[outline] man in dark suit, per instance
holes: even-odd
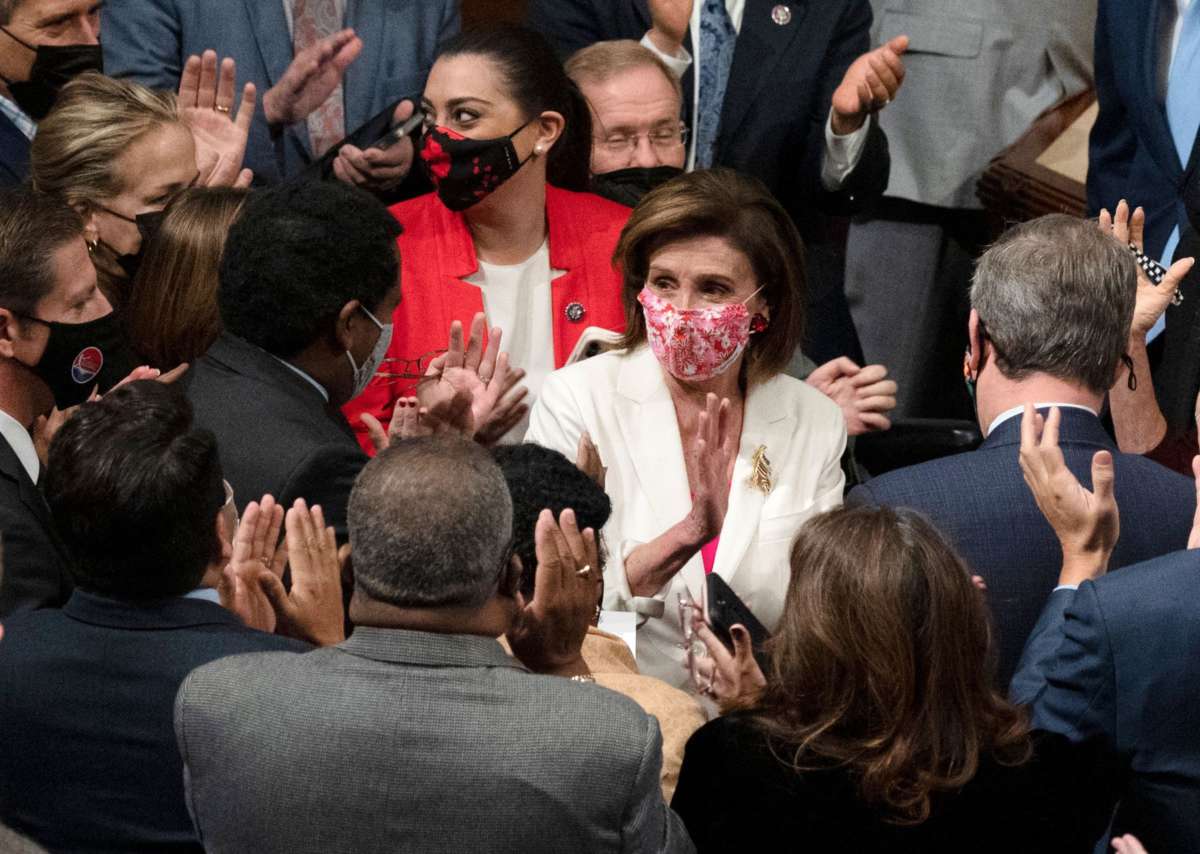
[[[207,850],[303,854],[331,851],[518,852],[529,854],[564,851],[693,852],[680,820],[664,804],[659,785],[661,739],[657,723],[631,700],[593,684],[579,651],[595,608],[596,541],[579,533],[570,510],[557,519],[547,510],[538,522],[536,598],[526,606],[520,596],[521,561],[512,554],[512,505],[503,475],[486,450],[471,441],[433,437],[397,443],[363,469],[349,503],[355,589],[350,615],[358,628],[344,644],[302,656],[267,654],[238,657],[200,668],[183,683],[176,704],[176,731],[186,770],[190,812]],[[506,633],[519,661],[507,656],[495,639]]]
[[[30,143],[38,122],[46,115],[58,90],[72,76],[88,69],[103,70],[98,40],[100,29],[100,3],[95,0],[1,0],[0,5],[0,186],[19,184],[28,177]]]
[[[974,277],[966,373],[975,391],[978,420],[986,441],[974,451],[891,472],[851,491],[847,502],[911,507],[928,515],[985,582],[997,629],[1001,684],[1007,684],[1042,604],[1054,585],[1060,563],[1057,542],[1026,489],[1018,466],[1019,412],[1026,402],[1043,409],[1056,403],[1063,410],[1062,443],[1068,467],[1086,482],[1092,456],[1100,448],[1114,452],[1118,494],[1128,525],[1112,559],[1116,568],[1184,547],[1195,507],[1195,493],[1190,480],[1137,455],[1119,454],[1097,416],[1123,356],[1134,305],[1135,264],[1129,251],[1085,221],[1054,214],[1013,228],[981,258]]]
[[[344,542],[346,504],[354,479],[367,460],[339,407],[358,394],[378,368],[391,334],[390,320],[399,297],[398,223],[374,197],[341,183],[302,183],[281,185],[251,197],[229,234],[221,264],[219,301],[225,332],[184,378],[199,424],[216,433],[226,477],[233,487],[239,508],[267,492],[287,507],[298,497],[319,505]]]
[[[109,0],[104,8],[105,62],[112,76],[129,77],[153,88],[177,89],[185,57],[211,49],[236,61],[239,77],[256,84],[261,100],[250,134],[244,164],[268,184],[299,173],[337,142],[404,97],[417,103],[439,45],[459,31],[458,2],[451,0]],[[366,148],[384,134],[381,130],[338,156],[334,171],[339,179],[373,189],[388,189],[404,178],[412,162],[412,146],[404,141],[385,150]],[[411,104],[394,114],[398,121],[411,116]]]
[[[0,651],[0,729],[9,734],[0,758],[0,821],[55,851],[200,851],[184,802],[182,766],[172,731],[172,708],[179,685],[193,668],[226,655],[263,650],[305,652],[307,644],[248,629],[233,613],[212,602],[186,596],[207,572],[220,573],[231,557],[231,534],[222,511],[224,494],[216,444],[211,433],[194,427],[186,398],[173,386],[144,381],[127,384],[84,406],[58,431],[50,450],[45,489],[56,525],[76,556],[76,590],[62,609],[41,609],[6,619]]]
[[[650,0],[532,0],[529,15],[532,25],[546,34],[565,56],[600,40],[639,39],[682,75],[685,120],[692,128],[690,167],[726,166],[761,179],[793,217],[809,249],[810,311],[808,355],[820,363],[844,354],[862,360],[842,288],[841,262],[831,246],[828,216],[849,214],[886,188],[889,166],[886,138],[870,115],[894,97],[904,73],[899,57],[905,43],[901,38],[868,56],[872,15],[868,0],[779,4],[773,0],[699,0],[694,4]]]
[[[84,242],[83,224],[76,213],[58,201],[18,187],[0,191],[0,527],[4,570],[0,582],[0,617],[25,608],[63,605],[72,589],[68,555],[54,529],[46,503],[37,486],[42,467],[31,431],[39,417],[51,412],[58,396],[79,390],[83,395],[59,400],[60,406],[74,405],[92,389],[87,381],[96,375],[84,373],[72,378],[73,357],[87,349],[88,342],[76,334],[104,323],[112,308],[96,286],[96,274]]]
[[[1192,530],[1187,551],[1178,551],[1105,575],[1114,541],[1121,542],[1138,523],[1130,519],[1123,502],[1113,500],[1113,469],[1097,460],[1094,495],[1081,488],[1055,449],[1050,422],[1042,435],[1031,418],[1021,448],[1022,467],[1039,505],[1045,509],[1061,543],[1061,573],[1027,645],[1010,692],[1013,701],[1030,705],[1033,727],[1064,735],[1102,758],[1087,782],[1095,800],[1116,807],[1111,836],[1134,833],[1149,851],[1200,851],[1200,747],[1195,722],[1200,703],[1200,620],[1195,605],[1200,593],[1200,531]],[[1114,473],[1119,487],[1122,473]]]

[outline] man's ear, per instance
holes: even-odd
[[[521,581],[525,572],[521,559],[517,554],[513,554],[499,581],[498,593],[505,598],[519,598],[520,594]]]
[[[0,357],[9,358],[14,358],[16,341],[19,335],[19,320],[15,318],[12,312],[7,309],[0,308]]]
[[[968,366],[972,374],[976,376],[982,366],[983,338],[980,318],[976,309],[971,309],[968,322]]]
[[[220,550],[219,562],[222,567],[226,566],[232,559],[232,531],[229,530],[226,521],[225,514],[223,508],[218,510],[215,521],[215,535],[218,541]]]
[[[334,337],[338,349],[343,352],[352,350],[353,337],[352,332],[352,325],[356,316],[361,313],[359,309],[361,305],[358,300],[351,300],[345,304],[339,312],[335,322]]]

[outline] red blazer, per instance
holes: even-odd
[[[411,361],[446,347],[450,325],[456,318],[468,329],[474,314],[483,310],[482,289],[462,281],[479,269],[475,249],[463,216],[447,209],[433,193],[394,205],[390,210],[405,229],[398,241],[401,258],[401,299],[393,316],[393,336],[386,357]],[[625,330],[620,276],[610,262],[617,240],[631,210],[592,194],[567,191],[547,185],[546,210],[551,269],[566,271],[552,282],[555,365],[561,368],[586,326],[597,326],[616,331]],[[369,411],[386,427],[397,398],[414,392],[415,380],[376,376],[361,395],[342,408],[365,450],[374,453],[359,415]],[[380,374],[401,372],[397,362],[385,362]]]

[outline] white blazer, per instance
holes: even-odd
[[[660,365],[647,346],[631,352],[608,352],[550,373],[532,412],[526,440],[554,449],[574,460],[581,433],[589,433],[607,469],[606,491],[613,501],[613,513],[603,533],[610,553],[605,571],[605,608],[638,612],[637,660],[641,671],[681,688],[691,689],[677,601],[685,587],[699,604],[706,578],[701,555],[696,553],[676,576],[652,597],[634,597],[625,576],[624,560],[637,546],[651,541],[684,518],[692,505],[676,413]],[[846,427],[840,408],[820,392],[789,376],[781,375],[751,388],[744,405],[743,426],[726,517],[713,567],[770,631],[780,618],[788,583],[790,546],[801,524],[811,516],[841,504],[845,479],[839,463],[846,444]],[[761,445],[769,459],[773,486],[768,496],[749,484],[752,456]]]

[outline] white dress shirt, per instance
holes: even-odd
[[[638,620],[636,655],[641,672],[693,693],[686,668],[678,602],[681,594],[701,603],[707,579],[702,557],[698,551],[664,587],[648,597],[632,594],[623,563],[637,547],[655,539],[688,515],[692,502],[676,412],[660,366],[646,345],[632,352],[607,352],[560,369],[549,376],[533,409],[526,439],[574,458],[581,433],[589,433],[607,470],[605,488],[613,503],[613,514],[602,532],[609,551],[605,570],[604,608],[635,612]],[[774,631],[781,616],[790,574],[789,551],[799,527],[814,515],[841,504],[844,479],[840,463],[847,439],[842,411],[826,396],[796,379],[781,375],[750,387],[746,396],[739,448],[730,487],[728,507],[713,567],[768,629]],[[754,455],[760,447],[768,459],[772,487],[766,494],[750,483]]]
[[[832,108],[825,129],[826,150],[822,162],[821,179],[826,191],[837,191],[858,164],[867,137],[869,120],[858,130],[843,136],[836,135],[831,127]],[[641,44],[654,52],[680,79],[691,66],[694,70],[692,117],[698,116],[700,68],[704,58],[698,49],[702,0],[698,0],[693,5],[690,27],[692,45],[697,48],[694,56],[681,46],[678,54],[674,56],[662,52],[647,35],[642,38]],[[740,32],[745,10],[745,0],[726,0],[726,7],[735,31]],[[694,168],[697,135],[693,129],[689,141],[687,169]]]
[[[32,482],[36,484],[40,473],[40,463],[33,440],[28,430],[14,418],[6,412],[0,409],[0,434],[13,451]]]
[[[525,369],[526,375],[523,384],[528,390],[527,402],[532,406],[546,378],[555,369],[553,331],[551,281],[565,272],[550,269],[548,239],[534,254],[524,261],[514,265],[497,265],[480,260],[478,270],[463,281],[481,288],[485,313],[490,326],[499,327],[503,332],[502,350],[509,354],[511,365]],[[520,443],[528,426],[527,417],[501,440],[506,443]]]
[[[0,113],[7,117],[14,125],[28,140],[32,141],[36,133],[36,122],[13,101],[3,95],[0,95]]]
[[[1024,410],[1024,403],[1004,411],[995,417],[988,427],[986,435],[990,435],[1003,423],[1015,417],[1022,415]],[[1040,403],[1034,403],[1034,409],[1047,409],[1054,406],[1061,410],[1069,408],[1082,410],[1096,416],[1097,412],[1089,407],[1076,404],[1052,402]]]
[[[326,402],[329,403],[329,395],[327,390],[309,374],[296,366],[272,354],[267,354],[269,355],[315,388]]]

